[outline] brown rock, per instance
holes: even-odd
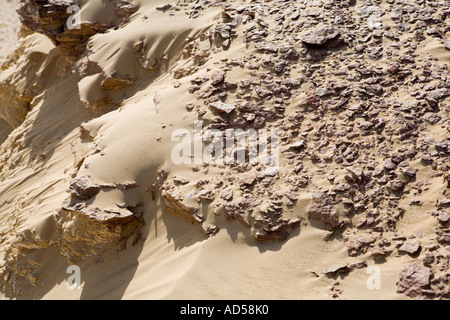
[[[336,38],[339,36],[340,32],[338,29],[333,26],[329,25],[321,25],[309,30],[302,34],[300,38],[302,42],[307,44],[318,45],[324,45],[326,42]]]
[[[314,194],[312,202],[308,210],[308,217],[311,219],[323,221],[326,224],[333,229],[339,225],[339,220],[338,215],[332,203],[331,197],[327,194],[322,192],[318,192]]]
[[[291,191],[286,191],[284,194],[289,200],[294,201],[298,200],[298,196],[300,196],[296,193]]]
[[[210,107],[220,113],[231,114],[236,108],[237,107],[233,104],[226,104],[222,102],[218,101],[220,102],[215,102],[210,104]]]
[[[225,76],[223,72],[219,71],[218,71],[214,73],[213,73],[211,77],[212,82],[210,83],[213,85],[218,85],[224,82]]]
[[[241,175],[239,179],[239,184],[242,186],[247,186],[252,185],[255,181],[257,177],[256,174],[252,173],[245,173]]]
[[[402,268],[399,281],[397,283],[397,293],[403,293],[410,297],[416,297],[421,294],[422,290],[429,285],[430,279],[432,275],[431,269],[422,265],[418,263],[413,263]]]
[[[184,185],[189,183],[191,181],[185,178],[179,177],[178,177],[174,177],[174,182]]]
[[[383,164],[384,168],[387,170],[395,170],[396,166],[392,161],[391,159],[386,159]]]
[[[440,213],[439,211],[438,218],[439,222],[441,222],[443,224],[448,223],[450,220],[450,211],[441,211]]]
[[[69,187],[68,192],[74,196],[81,199],[88,199],[95,195],[100,191],[101,187],[101,186],[90,181],[90,177],[88,176],[83,176],[81,177],[75,178],[72,182]]]
[[[390,184],[393,191],[402,191],[405,187],[405,182],[399,179],[394,179],[396,180],[392,180]]]
[[[374,256],[385,256],[387,252],[386,251],[384,248],[377,246],[375,246],[375,247],[371,249],[371,254]]]
[[[112,24],[105,24],[92,21],[81,23],[80,29],[74,28],[68,28],[66,23],[71,15],[69,8],[73,3],[72,1],[60,0],[56,1],[44,0],[26,0],[18,11],[19,16],[21,21],[24,26],[31,30],[45,35],[68,56],[71,58],[78,58],[85,50],[86,44],[90,37],[98,33],[103,33],[112,28]]]
[[[290,149],[294,149],[295,150],[305,148],[307,146],[305,141],[304,140],[300,140],[298,141],[297,141],[293,143],[289,146]]]
[[[342,264],[340,265],[336,265],[322,271],[322,273],[328,275],[332,275],[338,273],[345,273],[349,272],[349,268],[348,268],[347,264]]]
[[[420,245],[418,241],[413,239],[405,242],[398,250],[401,252],[405,252],[411,254],[413,254],[419,251],[420,247]]]
[[[450,40],[448,39],[444,39],[446,40],[443,40],[444,47],[448,50],[450,50]]]
[[[352,174],[353,178],[357,180],[357,181],[361,181],[363,177],[363,169],[359,167],[355,167],[354,166],[350,167],[346,167],[346,170]]]
[[[223,190],[221,194],[221,198],[228,201],[232,200],[233,196],[233,190],[230,188]]]
[[[173,7],[172,6],[171,4],[166,4],[161,6],[156,7],[156,10],[165,11]]]

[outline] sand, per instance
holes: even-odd
[[[330,1],[297,2],[209,1],[200,6],[187,1],[113,1],[72,1],[80,7],[81,29],[67,29],[68,3],[53,4],[52,23],[32,17],[35,1],[27,1],[20,13],[23,27],[19,40],[14,40],[19,26],[15,2],[1,1],[0,12],[8,17],[1,26],[0,58],[5,56],[0,75],[0,298],[7,299],[449,299],[449,205],[450,196],[449,47],[449,8],[445,1],[426,4],[433,18],[416,17],[411,6],[399,1],[385,1],[375,9],[361,1],[335,4]],[[174,162],[175,130],[193,131],[195,121],[204,120],[204,128],[280,130],[280,164],[274,171],[265,164],[223,165]],[[68,288],[73,278],[67,267],[79,266],[81,286]],[[415,263],[421,265],[405,277],[406,270]],[[372,27],[380,22],[385,35]],[[189,146],[198,142],[193,134]],[[316,29],[324,23],[330,29]],[[421,272],[429,273],[424,281]]]

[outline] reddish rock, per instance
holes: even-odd
[[[255,182],[256,178],[256,174],[252,173],[245,173],[241,175],[238,181],[241,186],[247,186],[251,185]]]
[[[410,297],[416,297],[420,295],[425,288],[429,285],[432,274],[431,269],[422,265],[418,263],[413,263],[402,268],[399,281],[397,283],[397,293],[402,293]]]
[[[338,29],[333,26],[329,25],[321,25],[307,31],[301,35],[301,41],[307,44],[316,45],[323,45],[327,42],[333,39],[337,38],[340,33]]]
[[[323,221],[329,227],[332,229],[336,228],[340,224],[339,220],[338,215],[333,205],[331,198],[328,194],[322,192],[318,192],[314,194],[312,202],[308,210],[308,217],[311,219]]]
[[[401,252],[405,252],[411,254],[413,254],[419,251],[420,247],[420,245],[418,241],[413,239],[405,242],[398,250]]]
[[[74,196],[81,199],[88,199],[93,196],[97,194],[100,190],[101,186],[90,181],[90,177],[88,176],[83,176],[77,178],[73,180],[69,187],[68,192]]]

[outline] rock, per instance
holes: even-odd
[[[122,17],[127,19],[127,21],[130,17],[132,15],[138,11],[140,7],[137,5],[132,4],[127,1],[121,1],[116,7],[115,12],[118,17]]]
[[[450,199],[444,199],[446,200],[442,200],[438,202],[437,207],[440,208],[450,208]]]
[[[432,105],[436,105],[441,99],[450,95],[450,90],[443,88],[441,89],[437,89],[430,92],[428,94],[425,98],[427,102],[428,102]]]
[[[387,170],[392,171],[390,170],[395,170],[396,168],[396,164],[392,162],[392,160],[390,159],[386,159],[383,164],[384,168]]]
[[[401,168],[402,173],[407,177],[410,178],[414,178],[416,175],[416,170],[408,166],[408,167]]]
[[[214,73],[213,73],[211,77],[212,82],[210,83],[213,85],[218,85],[224,82],[225,76],[223,72],[219,71]]]
[[[445,139],[436,143],[435,142],[435,147],[438,152],[449,153],[450,153],[450,141],[449,139],[445,140]]]
[[[220,228],[214,225],[210,225],[212,226],[208,226],[205,230],[206,233],[211,236],[212,235],[218,234],[217,233],[220,229]]]
[[[101,186],[90,181],[90,176],[82,176],[74,179],[70,185],[68,191],[70,194],[80,199],[88,199],[95,195],[100,191],[101,187]]]
[[[240,186],[247,186],[252,185],[255,181],[257,177],[256,174],[252,173],[245,173],[240,176],[238,181]]]
[[[346,167],[346,170],[351,173],[354,179],[358,181],[361,181],[363,177],[363,169],[359,167],[356,167],[352,166],[350,167]]]
[[[179,177],[174,177],[174,182],[184,185],[189,183],[190,181],[190,180],[185,178]]]
[[[340,183],[342,184],[338,184],[334,186],[333,190],[336,192],[345,192],[351,189],[351,185],[347,183]]]
[[[433,125],[437,123],[442,119],[441,116],[435,113],[426,113],[423,118],[424,118],[424,120]]]
[[[444,229],[444,232],[440,233],[437,238],[437,239],[439,242],[449,244],[450,242],[450,232],[449,230],[445,231]]]
[[[233,190],[230,188],[223,190],[221,194],[221,198],[227,201],[231,201],[233,198]]]
[[[270,167],[269,167],[264,170],[264,174],[265,176],[269,176],[271,177],[276,176],[278,172],[278,168],[274,166]]]
[[[391,189],[394,191],[402,191],[405,187],[406,183],[403,181],[399,179],[395,179],[390,182]]]
[[[100,23],[91,21],[81,23],[80,29],[74,28],[69,28],[66,23],[71,15],[69,8],[73,4],[72,1],[58,0],[60,1],[42,0],[26,0],[17,12],[23,25],[31,30],[45,35],[68,56],[75,59],[79,57],[86,49],[86,45],[90,37],[98,33],[103,33],[114,26],[111,24]]]
[[[204,219],[200,213],[198,208],[194,207],[184,204],[182,200],[177,197],[170,191],[162,190],[162,194],[161,192],[163,207],[165,212],[177,218],[183,219],[190,223],[197,225],[198,228],[206,234],[207,234],[202,225]]]
[[[285,58],[291,61],[295,61],[299,59],[300,57],[299,53],[294,49],[292,47],[286,54]]]
[[[401,293],[405,294],[410,297],[414,298],[421,294],[422,290],[429,285],[432,274],[431,269],[422,265],[418,263],[414,263],[403,267],[400,273],[400,278],[397,284],[397,293]]]
[[[311,219],[323,221],[327,225],[332,229],[338,227],[340,223],[339,220],[338,215],[334,207],[330,196],[323,192],[316,192],[313,197],[312,202],[308,210],[308,217]]]
[[[334,275],[337,273],[345,273],[349,272],[349,267],[346,265],[348,264],[339,264],[341,265],[336,265],[322,271],[323,274],[330,275]]]
[[[209,189],[205,189],[201,191],[198,194],[199,199],[207,201],[213,201],[214,199],[215,194],[213,190]]]
[[[398,250],[401,252],[405,252],[410,254],[414,254],[419,251],[420,247],[421,249],[419,242],[416,240],[412,239],[405,242]]]
[[[385,249],[381,247],[377,246],[375,246],[375,247],[371,249],[371,253],[373,256],[384,257],[387,253]]]
[[[443,41],[444,47],[448,50],[450,50],[450,39],[444,39]]]
[[[321,25],[305,32],[300,36],[300,40],[306,44],[315,45],[323,45],[327,42],[331,40],[335,39],[339,36],[340,32],[338,29],[333,26],[329,25]]]
[[[290,149],[296,149],[294,150],[300,149],[308,147],[307,146],[306,142],[304,140],[300,140],[300,141],[295,142],[290,145],[289,148]]]
[[[354,263],[349,265],[348,267],[350,272],[351,272],[358,269],[366,268],[368,266],[366,261],[361,261],[363,262]]]
[[[438,215],[438,219],[440,223],[445,224],[449,222],[450,222],[450,211],[440,211]]]
[[[156,10],[165,11],[173,7],[172,6],[171,4],[166,4],[161,6],[156,7]]]
[[[122,75],[116,72],[113,73],[105,77],[100,86],[103,90],[114,90],[127,87],[134,85],[136,81],[132,79],[127,75]]]
[[[235,109],[236,111],[236,106],[233,104],[225,104],[225,103],[218,101],[220,102],[215,102],[210,104],[210,107],[215,110],[219,112],[219,113],[223,113],[228,115],[232,113]]]
[[[298,200],[298,195],[299,197],[298,193],[297,193],[290,191],[286,191],[284,194],[289,200],[294,201]]]

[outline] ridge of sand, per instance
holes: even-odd
[[[448,298],[449,252],[450,125],[449,120],[449,8],[446,1],[423,1],[424,8],[401,1],[382,1],[379,7],[364,1],[205,1],[201,4],[190,1],[107,1],[60,1],[47,6],[33,0],[27,0],[19,11],[23,26],[19,47],[3,64],[0,76],[0,228],[0,296],[6,299],[365,299]],[[176,165],[171,157],[174,146],[173,132],[178,129],[191,130],[198,119],[208,128],[280,129],[280,165],[275,172],[263,165]],[[82,21],[80,30],[67,28],[68,5],[79,4]],[[67,289],[68,265],[80,266],[82,286],[77,290]]]

